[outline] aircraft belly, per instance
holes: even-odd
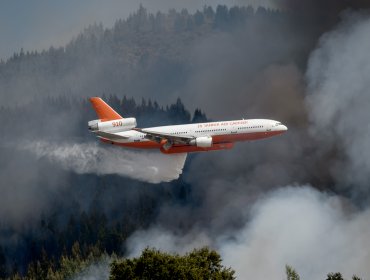
[[[167,150],[166,150],[163,148],[160,149],[162,153],[167,154],[184,153],[199,152],[212,151],[219,150],[230,149],[232,148],[234,144],[232,143],[221,143],[219,144],[215,144],[210,147],[206,148],[196,147],[198,146],[182,145],[183,146],[176,145]]]
[[[147,149],[161,148],[161,144],[158,143],[153,141],[139,141],[137,142],[116,143],[113,143],[119,146],[134,148]]]

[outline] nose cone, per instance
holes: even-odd
[[[274,135],[278,135],[284,133],[288,130],[287,126],[283,125],[281,122],[273,121],[271,124],[271,131],[272,131]]]

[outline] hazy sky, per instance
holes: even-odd
[[[25,50],[41,50],[52,46],[58,46],[63,45],[80,32],[85,27],[94,22],[102,22],[105,27],[111,27],[115,21],[120,18],[126,18],[129,14],[138,9],[140,3],[150,11],[156,12],[157,10],[166,11],[171,8],[181,9],[186,8],[190,11],[201,9],[205,5],[209,5],[216,6],[217,4],[240,5],[245,5],[258,3],[260,5],[268,5],[270,0],[161,0],[99,0],[66,0],[62,1],[52,0],[35,0],[31,1],[13,0],[3,0],[0,4],[0,59],[4,60],[8,58],[15,52],[19,52],[22,47]]]

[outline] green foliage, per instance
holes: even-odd
[[[213,279],[218,280],[225,279],[230,280],[235,279],[234,272],[231,268],[225,268],[221,263],[221,257],[216,251],[206,248],[196,249],[189,253],[183,256],[164,253],[154,249],[146,248],[139,258],[126,259],[115,261],[111,264],[111,271],[110,280],[137,279],[165,280],[168,279]]]
[[[14,274],[11,278],[13,280],[58,280],[69,279],[73,277],[77,274],[81,272],[85,269],[90,265],[104,258],[108,257],[106,253],[102,253],[96,246],[93,246],[88,249],[87,255],[85,255],[81,252],[79,243],[75,242],[72,247],[72,251],[71,255],[63,254],[57,263],[57,264],[51,259],[48,258],[45,252],[41,261],[32,262],[28,267],[27,274],[23,277],[18,273]],[[114,254],[111,258],[115,258]]]
[[[287,265],[286,266],[286,272],[287,280],[300,280],[300,276],[299,275],[291,266]]]
[[[336,272],[338,273],[330,273],[327,275],[327,279],[325,280],[344,280],[344,279],[341,274],[342,273]],[[360,278],[355,275],[352,278],[352,280],[361,280]]]
[[[287,280],[300,280],[300,276],[299,275],[291,266],[287,265],[286,266],[286,272]],[[326,280],[344,280],[341,274],[342,273],[336,272],[338,273],[329,273],[327,276]],[[361,280],[360,278],[355,275],[352,278],[352,280]]]
[[[327,275],[327,279],[325,280],[344,280],[340,272],[339,274],[338,272],[336,273],[330,273]]]

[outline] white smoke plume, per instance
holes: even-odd
[[[370,69],[370,58],[369,54],[370,46],[370,16],[349,14],[339,28],[323,36],[317,49],[312,53],[309,63],[307,74],[308,90],[310,94],[307,99],[309,106],[310,117],[313,124],[312,133],[321,140],[321,144],[329,149],[336,145],[344,152],[345,158],[335,164],[332,168],[333,174],[337,181],[349,184],[353,183],[361,186],[368,185],[370,177],[370,127],[369,123],[370,117],[370,81],[369,77]]]
[[[128,150],[118,147],[103,147],[98,144],[88,143],[82,144],[72,143],[56,144],[44,141],[38,141],[25,146],[25,148],[33,153],[40,158],[44,157],[53,162],[61,165],[64,169],[73,171],[80,174],[93,173],[100,175],[111,174],[115,174],[151,183],[169,182],[178,178],[182,172],[187,154],[181,154],[167,155],[163,154],[158,151],[136,151]]]
[[[243,228],[232,235],[212,238],[206,230],[196,230],[186,235],[180,235],[156,228],[137,232],[128,239],[129,257],[136,256],[147,246],[154,247],[165,251],[183,253],[202,246],[211,246],[219,250],[224,261],[223,264],[235,269],[238,279],[284,279],[284,269],[286,264],[292,265],[300,274],[302,279],[319,280],[325,279],[327,273],[340,271],[348,278],[354,273],[363,276],[370,275],[370,269],[368,265],[370,258],[370,253],[364,249],[370,247],[370,211],[354,212],[348,203],[339,197],[320,192],[309,186],[302,187],[286,187],[269,193],[263,198],[255,202],[252,208],[252,218]]]
[[[171,231],[160,228],[155,228],[145,231],[138,231],[131,235],[127,242],[127,251],[128,249],[127,257],[138,257],[141,253],[146,247],[160,249],[167,252],[178,253],[184,254],[194,249],[195,248],[199,248],[203,246],[209,246],[213,243],[211,239],[205,232],[193,231],[186,235],[182,234],[181,235],[177,235]]]
[[[110,264],[113,260],[111,258],[105,257],[100,262],[96,263],[93,264],[89,266],[80,273],[79,273],[71,279],[73,280],[107,280],[109,279],[110,269]]]
[[[337,196],[331,196],[307,186],[306,187],[296,188],[287,187],[268,194],[266,198],[256,203],[252,209],[253,219],[236,235],[236,241],[221,243],[220,248],[226,264],[235,268],[239,277],[243,279],[283,279],[285,264],[291,264],[300,274],[302,279],[309,279],[314,280],[325,279],[326,273],[341,271],[347,279],[355,273],[361,276],[366,276],[370,274],[368,263],[370,259],[370,255],[366,249],[370,244],[370,225],[368,221],[370,217],[370,211],[355,213],[348,213],[347,205]]]

